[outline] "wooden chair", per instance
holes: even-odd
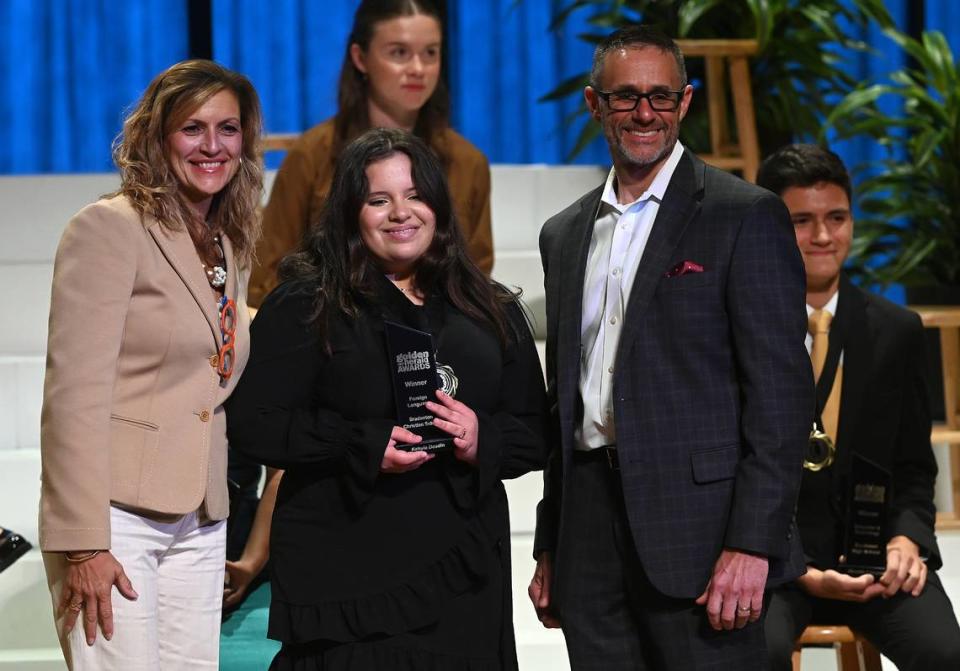
[[[704,57],[706,64],[706,91],[711,142],[711,153],[699,157],[706,162],[724,170],[739,170],[747,181],[754,183],[760,160],[748,57],[758,52],[757,40],[718,40],[676,40],[685,57]],[[728,75],[736,126],[736,142],[731,141],[728,122],[727,85],[725,74]]]
[[[880,655],[871,644],[848,627],[833,625],[809,625],[797,640],[792,657],[792,671],[800,671],[802,648],[807,646],[820,647],[832,647],[836,649],[838,671],[882,671]]]
[[[293,146],[295,142],[301,135],[297,133],[280,133],[276,134],[267,134],[263,136],[261,143],[261,152],[274,151],[287,151]]]
[[[945,413],[945,423],[933,426],[931,441],[936,444],[946,443],[950,446],[951,478],[953,511],[937,513],[937,529],[960,529],[960,306],[909,306],[919,314],[925,327],[939,329],[940,337]]]

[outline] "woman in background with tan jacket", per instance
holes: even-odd
[[[263,181],[258,153],[262,114],[256,93],[247,78],[206,60],[178,63],[156,77],[125,122],[114,156],[122,178],[120,190],[81,210],[68,224],[58,248],[54,270],[42,426],[41,542],[63,653],[70,669],[217,669],[227,496],[225,420],[222,405],[235,386],[249,353],[246,274],[259,228],[255,213]]]
[[[264,234],[257,247],[257,262],[250,281],[250,305],[257,308],[277,283],[277,269],[282,257],[296,250],[306,230],[316,221],[331,184],[336,162],[346,144],[373,127],[399,128],[413,133],[427,142],[444,166],[459,224],[471,259],[488,276],[494,262],[490,215],[490,174],[488,160],[474,145],[449,127],[449,100],[441,78],[441,45],[442,27],[440,16],[429,0],[362,0],[356,12],[340,74],[337,115],[303,133],[286,156],[278,172],[263,216]]]

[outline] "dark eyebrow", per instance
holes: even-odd
[[[408,41],[398,40],[388,42],[384,45],[388,47],[397,46],[409,47],[413,44]],[[437,42],[431,42],[424,46],[427,48],[432,48],[430,47],[440,48],[441,42]]]
[[[673,92],[667,85],[657,85],[646,91],[642,92],[631,86],[626,86],[611,90],[611,93],[623,93],[636,94],[640,93],[644,94],[663,93]]]

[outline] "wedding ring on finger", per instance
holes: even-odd
[[[737,609],[737,613],[741,615],[749,615],[752,611],[753,610],[749,607],[738,607]]]
[[[457,437],[460,439],[464,439],[466,434],[466,428],[462,428],[461,432],[460,433]]]
[[[72,611],[78,613],[81,611],[83,604],[82,600],[81,601],[73,602],[69,604],[68,608]]]

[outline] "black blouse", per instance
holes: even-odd
[[[505,494],[501,481],[543,467],[546,400],[538,357],[521,310],[515,302],[506,306],[515,334],[504,348],[491,329],[469,318],[445,300],[435,297],[416,307],[385,279],[375,300],[362,307],[359,318],[336,317],[329,323],[330,356],[325,351],[317,327],[306,323],[314,300],[307,286],[288,283],[277,288],[265,301],[251,327],[251,356],[243,376],[227,406],[229,446],[265,464],[285,469],[272,526],[271,557],[273,588],[269,636],[291,644],[319,640],[347,642],[410,631],[436,620],[444,602],[484,583],[490,572],[510,565],[497,558],[504,545],[509,552],[509,526]],[[456,398],[474,410],[479,420],[478,464],[473,467],[445,453],[408,474],[386,474],[378,471],[395,419],[394,401],[383,324],[385,318],[433,333],[437,361],[452,367],[460,382]]]

